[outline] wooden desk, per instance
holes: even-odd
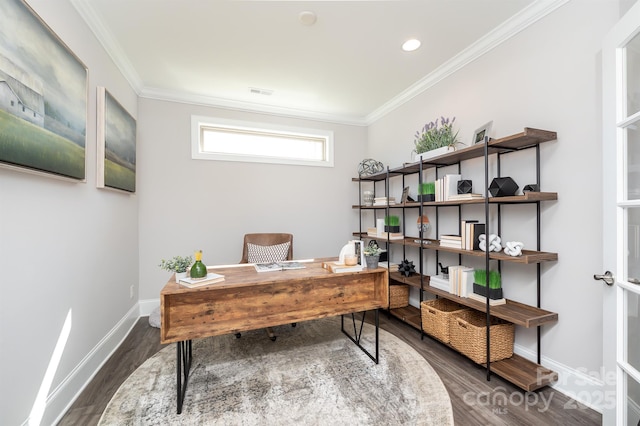
[[[310,262],[304,269],[257,273],[252,265],[212,269],[217,273],[226,276],[224,281],[199,288],[191,289],[178,285],[173,277],[161,291],[161,343],[177,343],[177,371],[178,413],[181,412],[192,358],[191,343],[192,339],[246,331],[255,329],[371,310],[375,310],[375,357],[360,345],[360,333],[352,336],[345,331],[343,318],[342,331],[377,363],[378,359],[378,308],[388,308],[389,303],[388,280],[388,271],[383,268],[350,273],[332,273],[322,268],[322,262]],[[355,319],[352,315],[356,332]]]

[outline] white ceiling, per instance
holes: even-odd
[[[177,100],[234,108],[271,112],[357,124],[364,124],[413,96],[427,85],[488,50],[555,8],[566,0],[442,0],[350,1],[141,0],[71,0],[140,96]],[[414,52],[403,52],[400,47],[404,41],[414,37],[422,40],[422,46]],[[313,11],[317,16],[317,22],[311,26],[302,25],[298,15],[303,11]],[[271,96],[251,93],[250,87],[272,91]]]

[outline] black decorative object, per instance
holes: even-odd
[[[409,261],[405,259],[402,263],[398,265],[398,271],[406,277],[408,277],[416,273],[415,268],[413,261]]]
[[[459,194],[463,194],[472,193],[472,180],[459,180],[457,186],[457,193]]]
[[[539,186],[538,184],[528,184],[523,188],[523,192],[538,192],[540,191]]]
[[[492,196],[495,197],[511,196],[515,195],[519,187],[515,181],[510,177],[499,177],[493,179],[489,187],[489,191]]]
[[[438,262],[438,264],[440,268],[441,274],[444,279],[448,279],[449,269],[449,267],[444,267],[443,268],[442,263]]]
[[[435,194],[418,194],[418,201],[421,202],[431,202],[435,201]]]

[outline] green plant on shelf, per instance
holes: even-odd
[[[489,281],[488,285],[490,289],[497,289],[501,288],[501,277],[499,272],[494,270],[489,270]],[[479,285],[485,287],[487,286],[486,277],[486,270],[474,270],[474,282]]]
[[[400,220],[399,216],[393,215],[388,215],[390,216],[385,216],[384,221],[385,226],[399,226],[400,224]]]
[[[419,154],[443,147],[455,148],[457,144],[462,143],[457,140],[458,131],[454,131],[453,126],[456,117],[452,119],[441,117],[439,126],[437,119],[424,125],[422,129],[416,132],[414,139],[414,143],[415,147],[414,151]]]
[[[419,195],[424,195],[435,194],[435,182],[427,182],[419,184],[418,191]]]
[[[376,245],[369,245],[364,248],[363,253],[364,251],[365,256],[378,256],[381,254],[382,250]]]

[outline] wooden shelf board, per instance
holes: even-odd
[[[490,311],[491,315],[527,328],[531,328],[558,321],[558,314],[553,312],[507,299],[507,303],[503,305],[491,306]],[[482,312],[486,310],[486,304],[482,302],[467,298],[460,297],[437,288],[426,285],[424,290],[436,295],[456,302]]]
[[[415,274],[409,277],[407,277],[399,273],[400,272],[389,270],[389,276],[390,280],[402,284],[406,284],[418,288],[422,288],[420,281],[421,275],[419,274]],[[429,281],[429,276],[423,276],[423,285],[428,285]]]
[[[557,382],[558,378],[558,373],[515,354],[510,358],[491,363],[491,371],[497,375],[507,380],[517,386],[526,391],[534,391]]]
[[[550,252],[543,252],[528,250],[522,250],[522,255],[516,257],[507,255],[503,252],[490,252],[490,259],[522,264],[535,264],[543,262],[558,260],[558,254]],[[485,257],[485,252],[478,250],[464,250],[441,246],[438,240],[429,239],[424,239],[430,243],[421,245],[424,249],[435,250],[476,257]],[[402,244],[407,246],[420,247],[421,244],[414,242],[418,237],[405,237],[404,239],[396,240],[390,240],[390,244]],[[387,238],[369,236],[366,232],[354,232],[353,236],[361,238],[371,239],[383,242],[387,242]]]
[[[556,192],[525,192],[524,194],[520,195],[500,197],[489,197],[489,203],[494,204],[519,204],[534,203],[542,201],[555,201],[559,198]],[[436,202],[409,202],[402,204],[389,205],[390,208],[419,208],[421,203],[424,206],[453,206],[475,204],[484,204],[484,198],[479,198],[477,199],[444,201]],[[352,205],[352,209],[386,209],[387,206],[366,206]]]
[[[421,316],[420,309],[410,305],[400,308],[389,309],[390,314],[404,322],[421,331]]]

